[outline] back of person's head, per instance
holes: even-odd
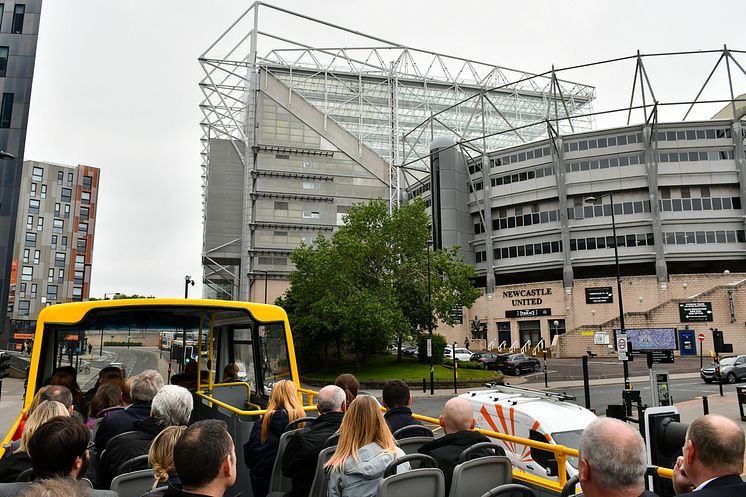
[[[303,408],[298,396],[298,389],[294,382],[289,380],[280,380],[273,385],[267,409],[262,421],[262,426],[260,439],[262,443],[266,442],[269,432],[271,417],[277,410],[283,410],[287,412],[288,420],[292,421],[305,415]]]
[[[29,416],[37,408],[40,403],[46,400],[51,400],[59,402],[69,409],[72,405],[73,401],[73,397],[71,391],[66,387],[59,385],[48,385],[39,389],[39,390],[34,397],[28,411]]]
[[[120,368],[116,366],[106,366],[99,371],[98,378],[102,379],[107,376],[112,375],[118,375],[122,380],[122,372]]]
[[[581,485],[583,484],[584,464],[590,466],[590,477],[599,487],[609,491],[641,490],[644,485],[644,476],[647,467],[645,445],[640,433],[632,428],[626,423],[616,419],[608,418],[599,418],[585,428],[580,439]]]
[[[164,482],[168,480],[170,476],[176,472],[174,461],[174,449],[177,442],[186,429],[186,426],[169,426],[160,432],[152,441],[148,454],[148,460],[151,467],[153,468],[156,484]]]
[[[130,390],[130,397],[133,402],[151,402],[160,389],[163,387],[164,383],[162,376],[157,371],[151,370],[145,370],[132,378]]]
[[[378,404],[374,397],[368,395],[364,395],[357,398],[350,406],[346,412],[340,427],[340,436],[336,451],[326,466],[336,469],[340,469],[348,457],[357,457],[359,449],[367,444],[375,442],[387,452],[394,453],[396,448],[396,443],[381,412]]]
[[[345,392],[339,387],[335,385],[328,385],[319,390],[317,401],[317,409],[320,414],[337,411],[344,411],[346,401]]]
[[[712,472],[721,476],[732,474],[739,475],[743,472],[745,444],[744,432],[736,423],[729,419],[719,415],[707,415],[696,419],[691,423],[687,431],[686,440],[691,442],[695,449],[696,459],[706,468]]]
[[[233,465],[235,470],[235,455],[233,442],[228,432],[225,422],[218,420],[204,420],[193,423],[185,430],[177,442],[174,449],[174,462],[177,473],[185,489],[196,489],[206,486],[222,475],[221,471],[228,457],[228,463]],[[229,481],[228,486],[234,483]]]
[[[48,385],[56,385],[63,386],[67,388],[72,392],[78,392],[79,388],[77,384],[74,376],[69,372],[64,370],[58,371],[52,375]]]
[[[53,418],[59,416],[70,416],[69,409],[59,402],[51,400],[44,400],[39,405],[29,417],[24,427],[21,438],[21,442],[18,448],[15,452],[28,452],[28,445],[29,441],[37,429],[43,424]]]
[[[226,379],[236,379],[239,372],[239,366],[235,363],[229,363],[224,367],[223,374],[223,381],[226,381]]]
[[[175,385],[164,385],[158,392],[152,400],[151,409],[151,415],[169,426],[188,424],[193,407],[193,398],[191,393],[185,388]]]
[[[54,478],[37,481],[32,484],[27,486],[19,495],[19,497],[90,497],[90,487],[84,483],[79,481],[66,478]]]
[[[121,371],[117,370],[118,371],[106,373],[98,379],[99,386],[106,384],[113,384],[117,385],[122,390],[124,385],[124,380],[121,374]]]
[[[131,388],[134,377],[129,377],[124,380],[122,391],[122,396],[124,404],[128,405],[132,404],[131,392]]]
[[[382,398],[384,406],[390,409],[393,408],[409,406],[410,400],[410,391],[407,384],[401,380],[389,380],[384,386],[382,392]]]
[[[464,398],[456,397],[446,402],[443,413],[440,418],[440,423],[445,429],[447,433],[453,433],[470,429],[474,427],[475,423],[470,402]]]
[[[39,427],[29,441],[28,448],[28,453],[32,461],[33,471],[36,479],[68,477],[76,466],[76,460],[80,458],[81,469],[79,475],[84,474],[84,468],[87,463],[87,449],[90,439],[90,432],[87,427],[75,418],[68,416],[60,416],[51,419]]]
[[[116,383],[105,383],[100,385],[90,402],[89,407],[89,416],[95,418],[102,410],[122,405],[122,390]]]
[[[346,397],[346,401],[349,406],[353,400],[357,397],[360,385],[358,380],[353,374],[345,373],[338,376],[335,381],[334,385],[340,387],[345,393]]]

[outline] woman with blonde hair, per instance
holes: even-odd
[[[404,452],[398,448],[381,412],[377,401],[372,396],[364,395],[356,398],[346,411],[340,429],[340,436],[336,451],[325,466],[331,469],[330,480],[329,497],[376,497],[378,484],[386,467],[396,459],[403,456]],[[397,469],[397,473],[411,469],[408,463],[403,463]]]
[[[9,450],[0,461],[0,482],[5,483],[15,482],[17,477],[24,471],[32,467],[30,458],[27,452],[28,443],[35,431],[43,424],[54,417],[61,416],[69,416],[70,412],[61,402],[46,400],[41,402],[29,417],[24,427],[20,445],[12,454]]]
[[[154,477],[153,489],[159,486],[170,484],[179,484],[181,483],[176,472],[173,455],[175,446],[178,440],[186,428],[186,426],[169,426],[160,432],[153,440],[148,453],[148,460],[150,465],[153,469]]]
[[[267,409],[261,423],[255,423],[248,441],[244,446],[244,459],[248,468],[254,497],[265,497],[269,492],[269,483],[278,448],[280,438],[288,423],[305,415],[295,383],[288,380],[281,380],[274,384],[272,390]]]

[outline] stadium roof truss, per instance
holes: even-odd
[[[255,2],[199,57],[205,76],[200,86],[203,92],[203,181],[207,179],[207,159],[210,138],[230,139],[245,165],[245,151],[253,144],[252,107],[248,103],[252,74],[270,74],[288,87],[288,104],[299,95],[324,113],[324,121],[331,119],[357,138],[359,149],[371,148],[389,164],[390,207],[395,208],[402,197],[400,189],[401,165],[407,162],[409,173],[421,176],[429,168],[429,144],[435,136],[450,136],[484,152],[547,137],[547,127],[535,124],[555,118],[561,131],[590,130],[593,124],[591,104],[595,97],[595,89],[591,86],[559,79],[552,73],[538,75],[463,58],[413,48],[262,2]],[[322,46],[314,46],[294,38],[295,33],[313,33],[313,38],[326,41]],[[264,31],[265,22],[270,27],[281,27],[286,33]]]

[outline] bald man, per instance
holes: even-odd
[[[445,436],[427,443],[421,447],[418,452],[433,457],[444,474],[446,487],[446,496],[449,493],[454,469],[462,452],[474,444],[481,442],[488,442],[492,441],[480,433],[471,431],[474,427],[475,423],[470,402],[464,398],[456,397],[446,402],[443,413],[439,419],[439,424],[443,427]],[[474,452],[476,457],[493,455],[493,451],[486,449]],[[505,455],[505,451],[500,448],[498,455]]]
[[[599,418],[586,427],[580,439],[579,473],[578,477],[585,497],[655,497],[654,493],[645,490],[644,479],[646,468],[646,454],[644,442],[640,434],[626,423],[612,418]]]
[[[683,455],[678,458],[673,470],[673,484],[677,495],[696,497],[725,497],[746,495],[746,485],[739,476],[744,470],[745,439],[743,429],[733,421],[720,415],[707,415],[694,420],[688,429],[683,448]]]

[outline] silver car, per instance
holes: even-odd
[[[732,384],[746,378],[746,355],[740,355],[740,356],[720,358],[720,378],[726,382]],[[716,367],[718,365],[713,361],[712,363],[702,368],[700,374],[701,378],[707,383],[718,382]]]

